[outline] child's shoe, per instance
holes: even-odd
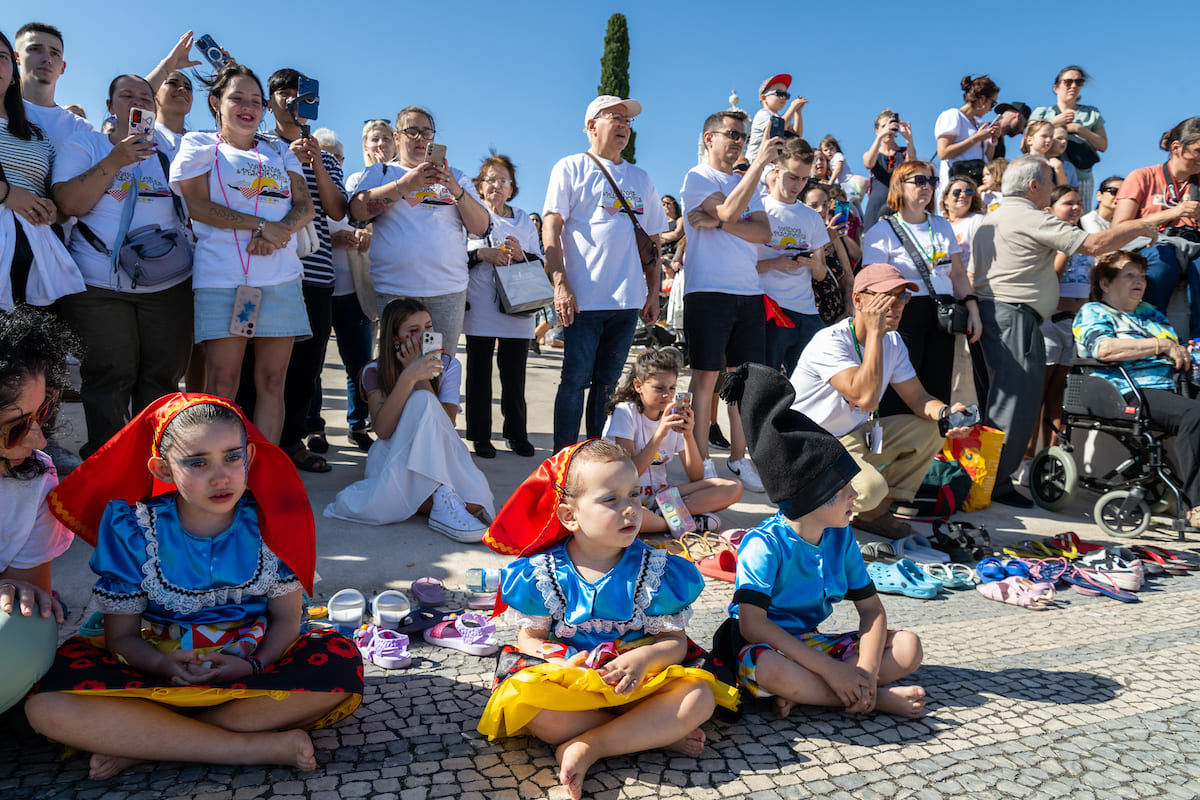
[[[703,479],[715,479],[717,475],[716,469],[713,460],[711,458],[703,460]]]
[[[721,526],[721,520],[716,514],[708,512],[704,512],[693,515],[693,520],[698,531],[705,532],[715,532],[720,530]]]
[[[755,467],[748,456],[735,461],[731,460],[727,462],[727,468],[740,480],[747,491],[758,493],[764,492],[764,487]]]
[[[428,522],[429,527],[455,541],[463,543],[480,543],[488,527],[485,523],[471,514],[467,509],[463,500],[449,487],[443,484],[436,489],[432,497],[433,503]]]

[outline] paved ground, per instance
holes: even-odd
[[[840,713],[800,708],[786,721],[775,720],[766,707],[751,706],[741,721],[708,723],[708,748],[697,760],[656,752],[602,762],[593,769],[584,793],[596,798],[943,798],[1191,798],[1200,795],[1200,757],[1194,745],[1200,732],[1200,578],[1156,579],[1134,606],[1065,591],[1057,608],[1038,614],[991,602],[974,592],[959,592],[930,602],[885,595],[890,625],[916,631],[925,643],[926,663],[915,677],[929,692],[928,716],[918,722],[879,716],[852,718]],[[411,669],[389,672],[369,666],[364,706],[346,723],[314,734],[319,768],[307,774],[284,768],[237,768],[168,764],[138,767],[107,783],[88,782],[86,756],[62,757],[61,749],[12,724],[0,729],[0,797],[138,800],[153,798],[310,798],[495,798],[560,797],[551,748],[527,737],[489,743],[473,729],[487,697],[492,661],[421,645]],[[305,478],[318,516],[319,599],[351,584],[369,593],[388,586],[404,589],[418,575],[437,575],[452,589],[461,589],[465,568],[503,562],[483,548],[455,546],[417,521],[374,529],[323,519],[319,512],[340,486],[361,475],[363,455],[347,448],[337,414],[329,414],[334,472]],[[1072,529],[1085,538],[1100,538],[1090,519],[1092,498],[1081,497],[1069,514],[1012,513],[996,507],[963,518],[987,525],[999,543]],[[559,353],[531,358],[529,397],[533,440],[545,457]],[[74,609],[71,622],[77,626],[89,593],[88,547],[77,543],[56,566],[55,583]],[[709,582],[689,632],[697,641],[706,642],[722,619],[731,594],[729,585]],[[500,456],[479,462],[502,499],[537,463],[508,453],[499,441]],[[761,494],[722,515],[730,526],[752,524],[770,511]],[[839,608],[826,630],[854,628],[852,608]],[[1168,531],[1152,531],[1146,539],[1171,546]],[[325,387],[344,386],[329,368]],[[327,390],[328,404],[340,408],[340,395]],[[512,638],[514,630],[502,624],[500,638]]]

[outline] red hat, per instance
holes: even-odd
[[[856,293],[868,290],[880,293],[889,293],[900,286],[913,293],[919,290],[917,284],[904,278],[894,266],[884,263],[878,263],[865,266],[856,274],[852,290]]]
[[[172,487],[155,479],[146,466],[148,458],[160,456],[159,447],[164,428],[181,410],[197,405],[214,403],[236,413],[245,426],[248,441],[256,444],[255,455],[250,465],[247,484],[257,504],[261,537],[268,547],[294,572],[311,595],[315,569],[315,524],[308,496],[291,459],[272,443],[268,442],[234,402],[214,395],[177,393],[163,397],[148,406],[47,494],[47,504],[56,518],[94,547],[97,541],[97,530],[107,504],[115,498],[133,503],[171,491]]]
[[[785,88],[789,88],[793,77],[789,74],[781,73],[764,80],[758,91],[758,96],[761,98],[769,86],[775,83],[783,83]]]

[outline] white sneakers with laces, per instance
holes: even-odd
[[[448,485],[440,485],[432,495],[433,503],[428,522],[430,528],[457,542],[466,543],[477,543],[481,542],[488,527],[487,523],[472,515],[467,509],[463,500]]]
[[[764,492],[764,487],[755,467],[747,455],[741,459],[727,461],[727,467],[742,483],[745,489],[752,492],[760,493]]]

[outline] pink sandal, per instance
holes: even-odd
[[[424,633],[425,640],[431,644],[454,649],[473,655],[486,656],[496,652],[500,648],[494,639],[495,623],[481,614],[468,612],[450,618],[432,627]]]
[[[408,652],[409,636],[370,624],[359,629],[354,636],[363,658],[384,669],[398,669],[411,666],[412,660]]]
[[[987,582],[976,586],[977,591],[989,599],[1018,606],[1030,610],[1045,610],[1051,607],[1055,596],[1053,584],[1047,581],[1039,581],[1035,582],[1023,577],[1009,577],[1001,580]]]

